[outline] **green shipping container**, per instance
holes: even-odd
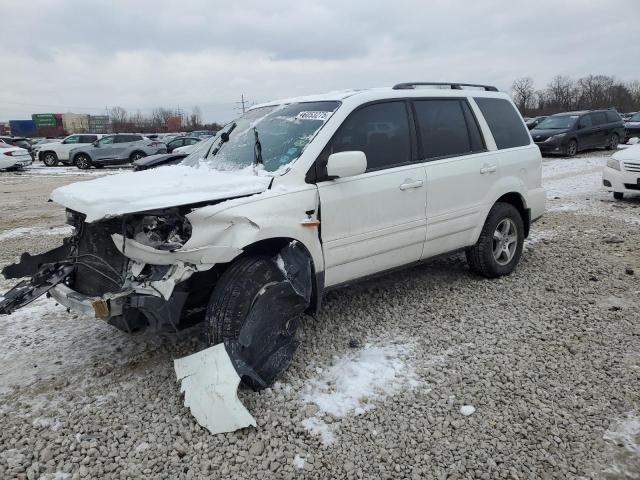
[[[56,119],[55,114],[33,114],[32,119],[37,127],[56,127]]]

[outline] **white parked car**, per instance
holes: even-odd
[[[640,193],[640,144],[635,144],[617,152],[608,159],[607,164],[603,171],[603,185],[606,190],[613,193],[614,199],[622,199],[625,193],[634,194]]]
[[[325,291],[383,272],[414,264],[447,252],[465,251],[471,270],[490,279],[511,273],[518,264],[531,224],[543,215],[546,196],[541,184],[541,154],[510,98],[493,87],[452,84],[400,84],[390,88],[340,92],[278,101],[256,106],[224,128],[217,136],[201,142],[179,165],[109,176],[56,188],[50,199],[66,207],[68,222],[76,227],[74,236],[57,249],[4,268],[6,278],[35,275],[38,264],[49,264],[46,274],[39,274],[35,283],[8,292],[0,305],[0,313],[8,313],[47,290],[60,304],[105,320],[130,333],[146,328],[177,330],[189,324],[191,312],[204,312],[210,344],[223,343],[243,380],[257,388],[270,384],[287,365],[296,346],[295,333],[300,313],[319,310]]]
[[[69,156],[69,152],[73,149],[83,145],[91,144],[102,137],[104,135],[98,134],[73,134],[60,141],[52,141],[48,143],[39,144],[33,147],[35,158],[41,161],[46,165],[51,167],[56,165],[60,162],[67,164],[71,163]]]
[[[0,142],[0,169],[7,170],[12,170],[21,169],[32,164],[32,158],[27,149],[7,144],[3,142]]]

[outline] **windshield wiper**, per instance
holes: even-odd
[[[234,121],[231,125],[227,131],[221,133],[219,142],[216,148],[212,151],[210,156],[215,156],[219,151],[224,144],[228,142],[230,137],[229,136],[236,127],[237,125]]]
[[[261,164],[263,165],[262,150],[261,144],[259,139],[259,135],[257,130],[254,126],[253,128],[255,140],[254,147],[254,166],[258,166],[256,165]]]

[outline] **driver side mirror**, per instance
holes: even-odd
[[[98,147],[99,145],[99,140],[97,140],[92,143],[92,144],[94,147]]]
[[[361,151],[345,151],[332,154],[328,157],[327,164],[327,176],[331,179],[349,177],[365,173],[367,166],[367,161],[365,153]]]

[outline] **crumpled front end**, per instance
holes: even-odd
[[[219,261],[231,258],[241,252],[237,249],[202,252],[200,248],[195,252],[179,250],[190,235],[190,226],[184,216],[174,210],[124,216],[91,223],[87,223],[83,214],[67,210],[67,222],[75,227],[75,233],[65,240],[62,246],[40,255],[23,254],[20,261],[3,269],[4,278],[21,278],[31,276],[30,280],[24,280],[6,294],[0,304],[0,313],[8,314],[47,293],[63,306],[80,313],[102,319],[124,331],[135,332],[149,327],[156,330],[176,331],[181,328],[180,321],[189,293],[187,282],[194,274],[201,273],[196,280],[203,283],[212,281],[210,273],[204,273]],[[210,263],[204,264],[193,259],[207,258]]]

